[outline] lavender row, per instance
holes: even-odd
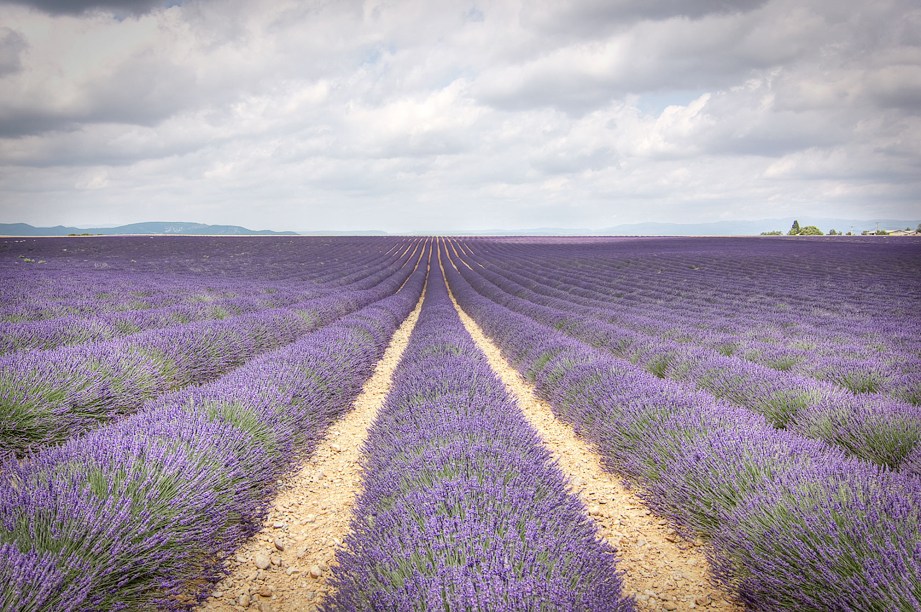
[[[854,324],[862,318],[847,311],[848,328],[828,325],[835,319],[826,314],[818,318],[821,326],[803,324],[815,311],[827,312],[836,305],[812,303],[804,312],[773,314],[762,309],[740,318],[748,303],[758,299],[762,292],[749,293],[729,303],[722,297],[711,298],[696,286],[700,279],[686,268],[672,277],[655,276],[654,302],[642,298],[633,311],[626,299],[614,300],[618,308],[611,309],[610,286],[629,292],[617,283],[629,283],[626,275],[610,278],[587,275],[580,280],[571,266],[566,266],[564,274],[554,270],[561,264],[546,257],[536,262],[519,257],[500,259],[502,266],[488,266],[489,260],[498,261],[495,256],[484,259],[487,268],[517,284],[544,296],[566,300],[574,308],[636,331],[693,343],[782,370],[788,370],[837,384],[856,392],[884,392],[914,403],[921,401],[921,362],[917,350],[918,322],[912,317],[906,317],[903,310],[888,318],[875,311],[862,328]],[[751,271],[740,277],[727,270],[729,262],[723,257],[712,265],[728,282],[735,284],[746,279]],[[698,294],[669,295],[676,286],[693,286]],[[703,306],[693,309],[688,301],[701,293],[707,298]],[[645,261],[649,268],[662,265],[661,257]],[[649,270],[630,268],[633,277],[642,277]],[[681,307],[680,316],[670,315],[669,310],[677,305]],[[713,301],[726,304],[724,308],[714,307]],[[755,257],[749,256],[743,260],[751,264]],[[765,329],[772,326],[776,332],[765,333]],[[884,294],[891,305],[892,295]],[[604,250],[597,250],[596,255],[604,255]],[[913,277],[903,276],[903,283]]]
[[[513,365],[532,380],[560,417],[573,423],[579,433],[596,443],[608,467],[635,480],[652,506],[684,530],[706,534],[713,544],[713,561],[720,579],[754,609],[919,609],[921,597],[921,479],[898,474],[846,457],[842,451],[770,426],[760,415],[716,401],[713,397],[641,371],[478,295],[459,273],[448,267],[449,281],[460,303],[498,344]]]
[[[566,491],[564,478],[465,330],[449,299],[441,274],[433,270],[419,321],[394,377],[393,387],[364,447],[364,490],[358,502],[344,552],[339,553],[333,580],[337,592],[327,604],[330,609],[386,609],[401,610],[468,609],[517,610],[533,608],[538,601],[544,609],[589,610],[630,610],[634,602],[623,597],[613,549],[600,540],[580,501]]]
[[[803,331],[805,319],[820,307],[813,303],[805,313],[784,313],[779,317],[760,311],[740,318],[739,311],[759,295],[751,294],[717,309],[709,302],[694,310],[688,302],[694,295],[670,295],[670,288],[696,281],[685,269],[673,278],[656,277],[656,302],[640,301],[638,311],[632,311],[625,300],[616,300],[617,308],[612,308],[609,293],[613,279],[587,275],[579,281],[575,272],[568,266],[563,274],[554,269],[561,264],[546,258],[533,262],[530,258],[512,257],[501,259],[502,265],[487,265],[498,258],[482,258],[486,269],[506,279],[503,284],[521,286],[521,290],[541,295],[541,299],[560,299],[566,301],[569,308],[644,334],[704,346],[728,355],[732,354],[783,371],[790,371],[836,384],[855,392],[882,392],[913,403],[921,403],[921,358],[918,353],[917,334],[921,327],[903,314],[889,322],[874,312],[868,328],[861,329],[854,324],[854,317],[849,315],[847,333],[809,326]],[[719,272],[734,282],[738,280],[723,261],[719,261]],[[668,316],[670,300],[682,306],[680,316]],[[775,333],[763,331],[773,318]],[[661,265],[661,259],[647,262],[649,266]],[[466,256],[472,262],[480,262],[478,257]],[[892,337],[901,338],[899,342],[886,342]],[[626,282],[624,278],[617,277],[616,283]]]
[[[555,309],[505,294],[494,286],[486,283],[462,266],[461,271],[479,292],[503,305],[562,331],[593,346],[604,347],[657,375],[689,382],[731,402],[762,413],[777,427],[787,426],[808,436],[841,446],[859,457],[891,467],[897,467],[916,449],[921,438],[921,409],[886,398],[863,396],[855,397],[830,385],[802,377],[788,375],[743,361],[666,340],[651,338],[585,317],[573,316],[561,309]],[[489,278],[489,271],[477,269],[477,275]]]
[[[414,306],[421,292],[426,270],[418,269],[403,290],[283,348],[261,357],[211,384],[170,394],[141,413],[54,448],[44,450],[22,463],[10,462],[0,468],[0,609],[73,611],[123,609],[187,609],[202,600],[222,572],[222,560],[260,526],[277,477],[288,468],[293,458],[311,452],[329,424],[347,409],[380,358],[392,333]]]
[[[262,288],[248,283],[238,284],[233,290],[213,282],[204,287],[200,279],[177,283],[174,277],[152,275],[146,278],[127,277],[122,273],[91,273],[74,270],[69,274],[50,274],[46,272],[35,272],[0,275],[7,283],[22,283],[24,295],[2,302],[0,309],[0,323],[8,329],[20,324],[66,318],[76,319],[97,316],[104,313],[120,313],[162,309],[223,299],[231,299],[242,295],[255,295],[262,292]],[[78,296],[65,296],[50,294],[62,288],[81,287],[94,289]]]
[[[14,354],[0,360],[0,404],[5,408],[0,414],[0,446],[5,452],[18,454],[64,440],[114,418],[135,412],[146,402],[168,391],[213,380],[260,353],[279,347],[346,314],[395,292],[412,271],[413,261],[392,264],[386,272],[389,276],[374,289],[343,293],[287,308],[260,312],[221,321],[206,321],[146,332],[109,342]]]
[[[574,244],[570,240],[556,244],[533,243],[512,246],[492,239],[472,241],[478,252],[490,253],[492,261],[515,262],[516,273],[528,275],[533,267],[543,272],[564,271],[556,280],[569,285],[574,300],[600,297],[605,301],[616,301],[620,310],[635,308],[640,315],[650,304],[658,302],[657,311],[669,321],[681,321],[708,312],[733,321],[741,312],[763,320],[767,317],[802,336],[829,331],[854,335],[854,321],[866,320],[876,327],[881,317],[903,317],[921,305],[921,285],[911,282],[918,277],[920,241],[894,242],[863,240],[852,242],[781,242],[752,240],[664,239],[643,240],[603,239]],[[884,325],[882,340],[904,328],[904,322],[897,319]],[[474,254],[468,247],[464,256]]]
[[[303,295],[300,300],[324,295],[349,285],[355,288],[368,288],[376,284],[366,277],[406,255],[401,248],[390,248],[387,253],[365,253],[366,249],[352,249],[352,253],[335,250],[328,254],[311,253],[311,249],[300,249],[285,254],[286,263],[301,276],[308,270],[322,271],[325,276],[309,282],[296,278],[270,279],[263,269],[259,275],[235,275],[230,279],[215,275],[228,260],[233,261],[233,253],[226,257],[220,252],[184,273],[172,272],[169,260],[161,256],[160,251],[171,240],[163,239],[155,243],[157,253],[145,254],[144,262],[163,262],[163,269],[153,272],[128,273],[106,267],[98,268],[100,261],[92,261],[83,266],[69,259],[60,269],[30,266],[11,269],[0,265],[0,275],[6,282],[0,289],[0,319],[8,324],[68,317],[72,318],[93,317],[106,313],[117,313],[194,305],[219,299],[261,295],[267,300],[274,300],[293,290]],[[415,245],[407,241],[392,246],[409,248]]]
[[[72,316],[17,323],[0,323],[0,355],[28,349],[48,350],[57,346],[104,341],[137,333],[141,331],[206,320],[218,320],[271,308],[296,307],[298,303],[340,293],[345,289],[354,290],[373,288],[392,272],[391,259],[343,276],[353,281],[337,288],[327,287],[308,290],[261,286],[259,290],[263,297],[242,297],[212,300],[202,293],[197,281],[188,281],[186,291],[197,301],[156,309],[143,309],[118,312],[103,312],[95,316]]]
[[[720,329],[729,324],[742,335],[751,332],[772,342],[822,337],[837,344],[860,335],[860,344],[850,343],[848,349],[866,352],[866,346],[881,342],[886,343],[890,350],[898,347],[887,342],[896,338],[898,346],[917,337],[918,322],[906,329],[905,315],[912,310],[893,306],[893,290],[899,293],[914,276],[908,268],[893,277],[889,291],[878,291],[860,296],[858,303],[851,294],[836,301],[826,293],[813,290],[799,293],[789,289],[790,276],[796,276],[789,263],[772,267],[769,275],[752,271],[766,253],[759,253],[759,242],[748,240],[748,252],[736,253],[728,249],[725,241],[703,252],[710,260],[701,262],[701,249],[683,243],[679,249],[662,249],[664,253],[622,252],[595,244],[593,260],[589,262],[568,250],[551,257],[523,257],[523,248],[497,259],[504,264],[499,272],[505,274],[514,268],[514,274],[531,280],[533,289],[540,292],[556,291],[547,282],[564,291],[562,296],[583,305],[609,307],[612,301],[617,304],[617,316],[629,311],[639,326],[667,334],[675,324],[683,328],[678,333],[698,334],[702,338],[719,338],[720,332],[714,334],[711,325],[699,328],[691,324],[698,319],[718,318]],[[833,267],[823,260],[828,251],[806,251],[802,253],[772,253],[772,261],[791,262],[813,269],[803,277],[813,284],[825,283],[814,269],[824,269],[830,275],[849,262],[836,259]],[[614,276],[595,269],[590,273],[581,273],[589,263],[596,269],[604,263],[617,264],[621,269]],[[782,278],[786,295],[776,297],[764,283],[775,283]],[[711,269],[719,282],[715,287],[701,286],[702,275]],[[783,298],[776,309],[766,308],[762,301]],[[476,243],[493,254],[485,260],[497,260],[492,244]],[[865,329],[854,326],[863,318],[872,326]],[[649,317],[648,307],[655,304],[656,317]],[[885,269],[876,269],[871,280],[876,280]],[[798,298],[807,298],[794,307],[788,304]],[[750,278],[756,278],[759,284],[747,287]],[[874,255],[885,256],[887,249],[881,248]],[[764,335],[768,327],[781,333]],[[750,326],[751,320],[760,323],[755,329]],[[670,243],[658,240],[660,247]],[[847,283],[850,292],[855,283]],[[865,283],[857,283],[858,291]]]
[[[863,394],[853,396],[833,386],[796,375],[790,375],[760,367],[739,359],[730,359],[668,338],[652,338],[642,334],[556,313],[549,316],[544,311],[535,317],[595,346],[603,346],[656,374],[690,382],[736,404],[761,412],[774,424],[839,446],[859,457],[890,467],[901,467],[905,471],[917,474],[921,461],[921,409],[889,398]],[[826,359],[822,378],[831,378],[841,386],[854,391],[867,391],[880,374],[878,369],[865,363],[855,368],[853,360]],[[889,389],[897,396],[916,404],[920,388],[917,375],[907,375],[890,381]],[[503,268],[473,266],[477,273],[494,279],[499,273],[508,278],[513,276]],[[519,296],[526,296],[521,286],[505,283],[502,288]],[[571,304],[556,302],[561,310],[581,312]],[[547,287],[534,282],[527,288],[536,291]],[[607,312],[623,323],[624,315]],[[902,327],[916,319],[903,319]],[[889,360],[897,359],[898,355],[888,355]],[[544,298],[542,304],[552,303]]]
[[[751,269],[758,259],[730,253],[720,254],[707,263],[701,263],[695,250],[670,262],[662,257],[642,257],[638,260],[627,259],[628,253],[618,254],[613,263],[624,257],[619,274],[605,274],[605,269],[585,271],[585,262],[572,253],[564,252],[563,257],[577,260],[570,266],[549,258],[524,258],[520,252],[501,258],[494,253],[483,261],[503,261],[503,266],[496,271],[507,276],[513,274],[535,291],[564,298],[583,306],[608,308],[615,302],[618,308],[611,315],[623,316],[640,330],[658,334],[676,334],[694,336],[694,340],[719,341],[720,337],[734,340],[752,333],[752,340],[759,338],[771,342],[787,342],[820,336],[839,344],[859,333],[863,343],[884,342],[901,330],[900,339],[911,338],[911,330],[905,331],[904,312],[899,310],[899,320],[887,322],[882,329],[859,331],[854,328],[854,317],[860,313],[846,301],[830,302],[827,294],[810,291],[800,295],[786,288],[787,295],[777,297],[767,288],[759,286],[746,287],[745,282],[753,273]],[[717,270],[724,286],[702,287],[700,276],[703,269]],[[789,278],[791,270],[771,269],[773,278],[758,278],[763,282]],[[694,321],[719,318],[721,331],[714,332],[712,326],[693,326]],[[828,308],[843,307],[838,316],[849,319],[847,326],[837,325]],[[891,295],[875,295],[874,304],[891,307]],[[744,270],[733,269],[734,260],[726,255],[740,258],[746,266]],[[870,310],[873,314],[872,325],[878,328],[880,313]],[[610,254],[603,249],[595,249],[596,260]],[[769,300],[786,300],[775,303],[773,308],[762,303]],[[808,296],[809,300],[792,305],[801,296]],[[655,305],[655,316],[648,313],[651,305]],[[687,259],[692,257],[697,263],[687,265]],[[757,329],[750,326],[751,321],[758,321]],[[793,259],[787,254],[780,261]],[[807,277],[814,282],[815,273]],[[464,256],[475,260],[475,255]]]
[[[149,310],[144,309],[119,312],[104,312],[95,316],[70,316],[17,323],[0,323],[0,355],[23,350],[47,350],[61,346],[109,340],[147,330],[206,320],[218,320],[271,308],[283,307],[318,296],[319,292],[309,293],[300,291],[284,295],[275,294],[264,297],[242,297],[177,305]]]
[[[407,243],[407,238],[389,237],[263,237],[252,239],[243,238],[191,236],[181,237],[153,237],[123,236],[100,238],[48,238],[17,240],[0,239],[0,270],[23,271],[24,259],[45,260],[45,264],[33,266],[35,270],[45,270],[47,274],[64,274],[73,270],[121,273],[129,275],[164,275],[178,279],[185,276],[209,277],[212,281],[245,279],[325,284],[338,278],[335,268],[348,260],[363,267],[394,254]],[[94,288],[61,287],[62,295],[84,295]],[[21,285],[0,288],[0,294],[5,298],[14,297]]]
[[[914,471],[918,462],[907,458],[921,453],[921,407],[878,395],[855,395],[833,385],[805,377],[784,373],[737,358],[662,338],[654,338],[629,330],[622,329],[589,316],[574,315],[561,300],[545,298],[538,303],[535,295],[515,286],[498,286],[502,279],[488,270],[459,266],[460,272],[478,292],[499,304],[558,330],[591,346],[604,349],[656,375],[689,384],[739,406],[763,414],[773,426],[788,429],[842,448],[857,457],[895,469]]]
[[[412,246],[412,241],[389,239],[376,245],[373,241],[341,239],[330,241],[307,238],[292,240],[247,240],[195,238],[129,238],[125,237],[88,241],[99,246],[85,259],[72,256],[85,239],[50,239],[34,240],[36,250],[48,257],[47,265],[29,264],[9,265],[7,259],[0,254],[0,320],[11,322],[48,319],[63,316],[92,316],[105,312],[160,308],[196,302],[200,299],[224,298],[280,291],[294,287],[307,292],[332,289],[355,283],[362,275],[402,256],[401,249]],[[10,247],[9,241],[0,240],[0,251]],[[109,261],[128,262],[118,267]],[[277,265],[282,273],[272,271]]]

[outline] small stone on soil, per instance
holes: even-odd
[[[267,569],[271,565],[271,561],[268,556],[263,553],[257,553],[254,558],[254,562],[256,566],[260,569]]]

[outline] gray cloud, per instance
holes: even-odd
[[[79,4],[67,14],[0,4],[0,214],[1,220],[75,224],[136,222],[150,215],[291,229],[375,228],[396,231],[548,225],[598,227],[643,220],[703,221],[718,217],[850,214],[912,216],[917,213],[921,156],[921,12],[908,0],[874,3],[822,0],[599,2],[408,0],[292,3],[199,0],[158,11],[159,3],[93,3],[137,18],[114,20]]]
[[[152,126],[195,103],[195,76],[187,67],[140,56],[125,62],[105,74],[99,74],[81,87],[80,95],[65,105],[41,96],[37,99],[26,99],[14,106],[5,108],[0,102],[0,137],[14,137],[47,132],[65,132],[77,130],[89,124],[100,123],[121,123],[145,126]]]
[[[26,41],[22,34],[7,27],[0,27],[0,78],[8,74],[18,72],[21,68],[21,56],[28,46]]]
[[[914,114],[921,114],[921,62],[914,64],[901,64],[886,66],[867,75],[865,81],[868,94],[873,103],[880,107],[897,109]]]
[[[115,12],[119,14],[139,15],[147,12],[156,7],[175,3],[162,0],[7,0],[12,3],[37,9],[52,14],[79,15],[95,9]]]
[[[766,4],[767,0],[580,0],[569,2],[556,2],[552,0],[535,0],[525,4],[522,10],[522,18],[525,23],[542,33],[573,39],[583,39],[587,37],[594,37],[623,29],[643,20],[659,21],[677,18],[697,19],[711,15],[742,13],[753,10]]]
[[[594,40],[565,45],[487,73],[480,83],[478,92],[483,101],[498,108],[516,110],[540,107],[552,107],[571,113],[584,113],[603,106],[626,95],[682,90],[719,90],[744,81],[762,71],[798,63],[829,36],[824,18],[804,9],[790,14],[784,6],[770,5],[756,12],[705,13],[696,21],[673,17],[662,21],[638,23],[601,41]]]

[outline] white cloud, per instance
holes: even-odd
[[[96,190],[106,188],[109,184],[108,173],[104,168],[87,172],[75,183],[74,187],[79,190]]]
[[[695,221],[794,214],[919,216],[921,152],[921,11],[907,0],[876,3],[776,0],[732,5],[718,1],[599,2],[487,1],[302,2],[201,0],[174,6],[113,0],[90,11],[0,4],[0,179],[0,215],[3,221],[82,224],[173,218],[289,229],[378,228],[391,231],[546,226],[595,227],[644,220]]]

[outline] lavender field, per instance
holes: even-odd
[[[523,610],[739,609],[770,610],[921,610],[921,239],[908,237],[652,238],[138,237],[0,239],[0,610],[240,609]],[[276,499],[333,438],[403,329],[408,334],[373,418],[361,426],[353,472],[334,474],[332,484],[350,498],[339,539],[288,507],[279,522]],[[500,353],[502,361],[597,458],[612,481],[625,482],[635,499],[630,507],[610,498],[591,504],[591,483],[556,459],[554,443],[536,429],[460,317],[468,315]],[[675,558],[638,563],[645,547],[612,536],[609,519],[626,530],[634,515],[648,515],[669,531]],[[671,591],[681,554],[699,549],[705,598]],[[332,492],[317,474],[302,491],[322,506]],[[331,562],[308,563],[328,546]],[[240,551],[267,546],[265,558]]]

